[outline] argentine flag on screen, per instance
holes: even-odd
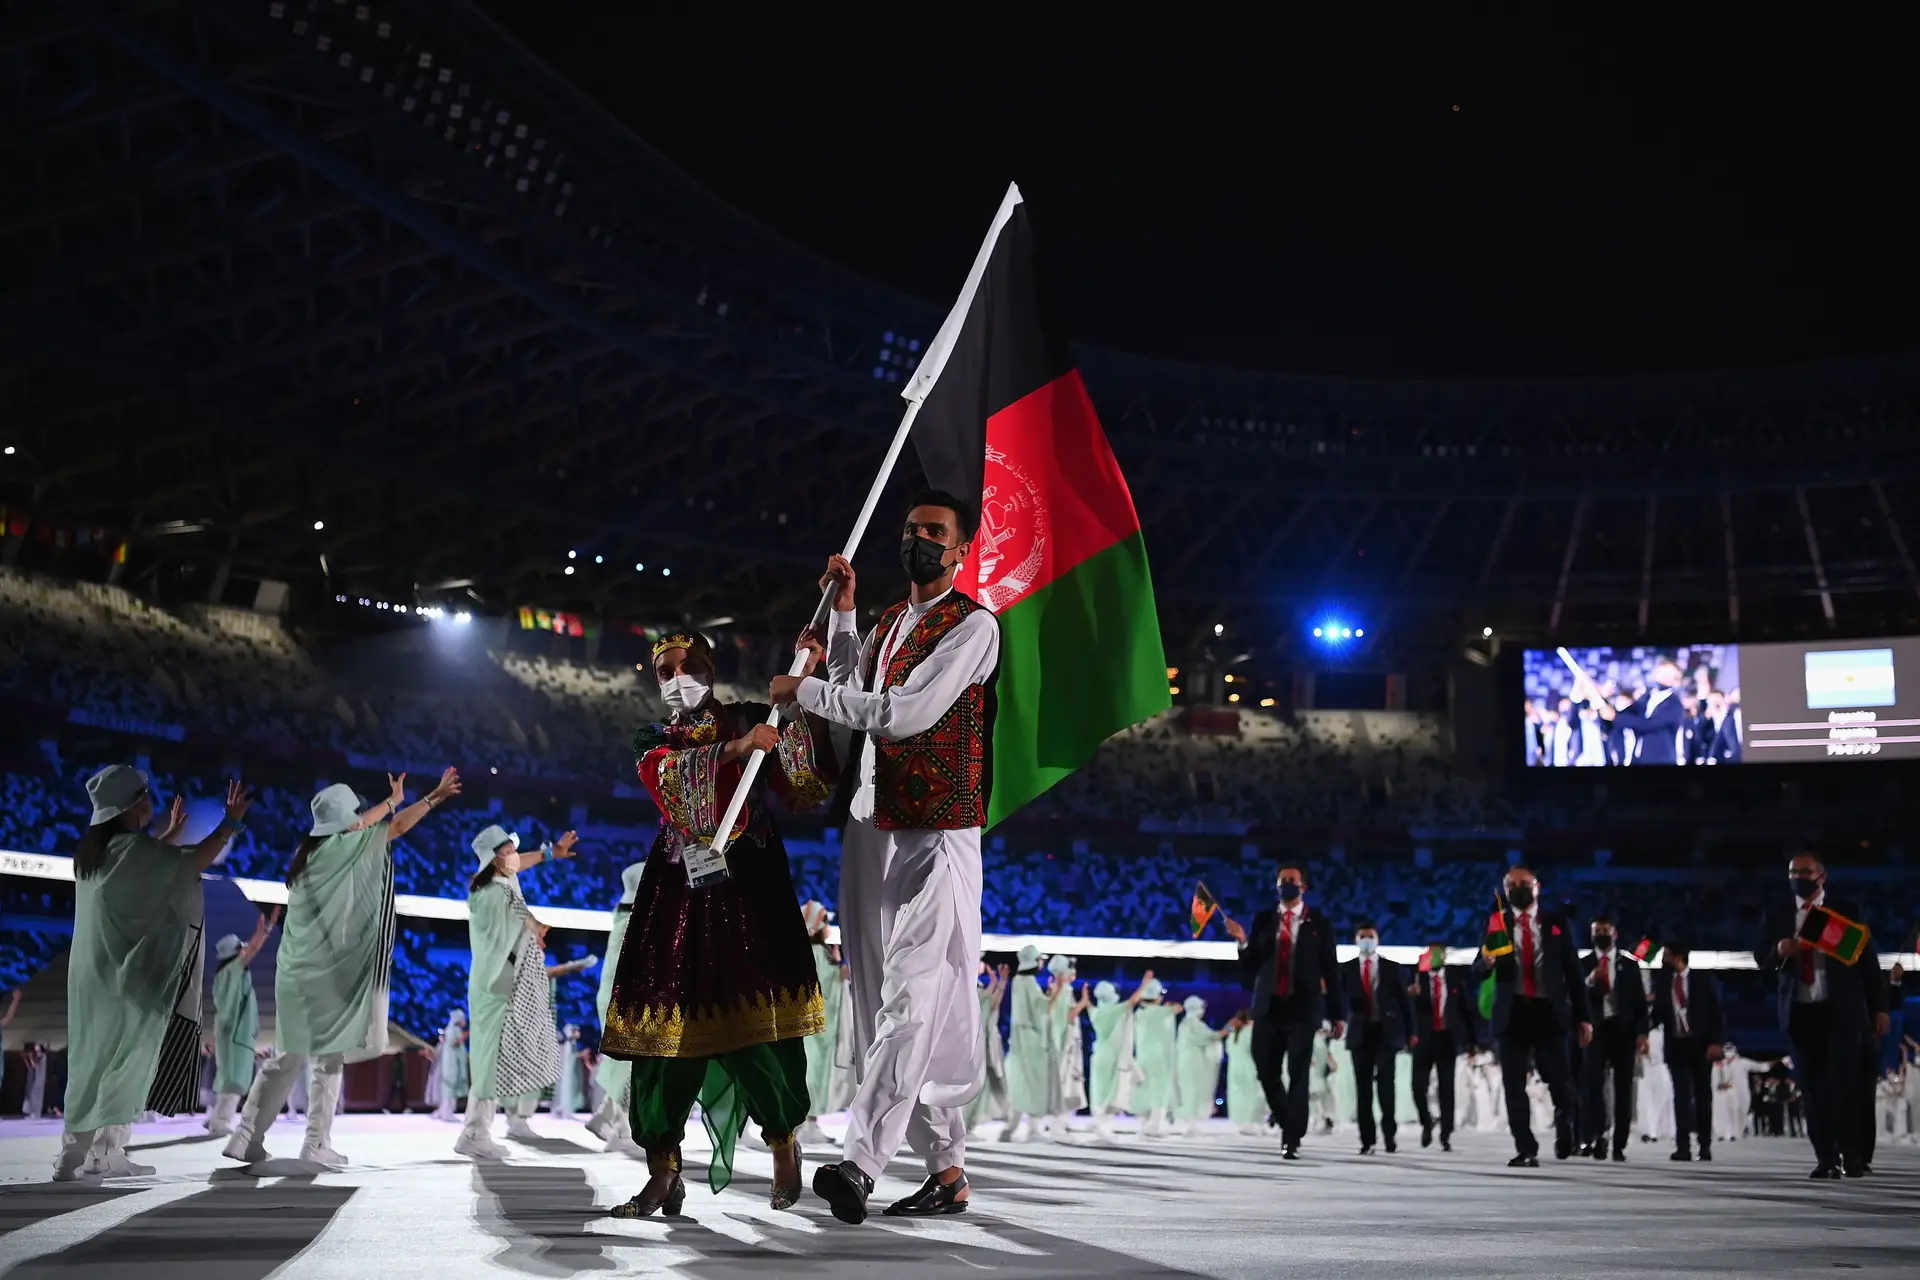
[[[1807,652],[1804,656],[1807,705],[1810,710],[1891,706],[1896,704],[1893,650],[1887,648],[1836,652]]]

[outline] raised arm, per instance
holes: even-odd
[[[269,916],[262,916],[258,921],[252,936],[242,947],[239,957],[242,967],[249,965],[264,945],[273,928],[277,925],[282,913],[282,907],[276,904]]]
[[[21,989],[16,989],[12,991],[5,1014],[0,1016],[0,1028],[11,1024],[22,998],[23,993]]]
[[[242,819],[252,803],[252,793],[236,779],[230,781],[226,798],[224,820],[204,839],[189,850],[188,858],[198,871],[203,871],[210,867],[234,836],[243,830]]]
[[[445,800],[461,793],[462,786],[456,768],[448,767],[433,790],[414,804],[395,813],[389,826],[388,835],[389,843],[398,840]],[[404,785],[405,774],[399,777],[399,784]]]
[[[555,860],[565,860],[576,855],[577,834],[570,830],[565,832],[550,845],[529,853],[522,853],[520,869],[525,870],[551,858]]]
[[[933,726],[968,686],[986,681],[997,665],[1000,639],[997,620],[984,609],[970,615],[951,630],[928,657],[917,665],[903,684],[871,692],[810,677],[799,681],[790,695],[784,695],[790,678],[781,676],[774,683],[774,702],[796,699],[803,708],[827,720],[888,739],[908,738]]]

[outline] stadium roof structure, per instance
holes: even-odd
[[[893,292],[793,245],[703,189],[466,4],[324,0],[82,0],[7,12],[0,154],[11,178],[0,208],[0,444],[0,502],[33,521],[5,554],[33,556],[33,529],[106,526],[130,544],[126,575],[190,574],[216,597],[236,578],[284,579],[313,599],[337,593],[430,601],[469,585],[495,606],[532,602],[619,618],[732,616],[785,628],[803,614],[902,406],[897,394],[943,307]],[[1521,635],[1718,637],[1920,627],[1919,357],[1899,355],[1774,370],[1560,381],[1378,381],[1211,369],[1084,349],[1079,359],[1141,507],[1171,652],[1208,641],[1218,622],[1253,637],[1334,601],[1450,645],[1467,626]]]

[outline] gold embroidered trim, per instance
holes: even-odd
[[[609,1006],[601,1051],[619,1058],[659,1057],[672,1058],[707,1057],[752,1045],[808,1036],[825,1030],[824,1000],[818,985],[810,985],[795,993],[783,988],[776,996],[761,991],[739,998],[731,1010],[710,1006],[695,1010],[690,1017],[680,1006],[642,1007],[635,1016],[618,1004]]]
[[[785,801],[792,812],[805,812],[817,807],[828,799],[832,790],[819,773],[812,736],[805,717],[801,715],[784,727],[777,750],[777,759],[786,781]]]

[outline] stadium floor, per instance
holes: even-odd
[[[188,1122],[140,1127],[134,1142],[157,1175],[96,1186],[45,1183],[58,1129],[48,1122],[0,1121],[0,1272],[8,1276],[224,1280],[506,1275],[914,1277],[1141,1277],[1750,1276],[1835,1268],[1860,1276],[1914,1275],[1920,1146],[1883,1148],[1874,1179],[1813,1185],[1803,1141],[1751,1139],[1719,1150],[1712,1166],[1670,1166],[1662,1149],[1636,1146],[1628,1167],[1577,1161],[1529,1172],[1506,1170],[1507,1142],[1497,1135],[1461,1134],[1451,1155],[1416,1150],[1362,1159],[1346,1133],[1310,1141],[1305,1162],[1283,1166],[1274,1145],[1220,1128],[1204,1138],[978,1146],[970,1163],[977,1209],[962,1217],[846,1228],[809,1192],[794,1212],[767,1209],[771,1157],[743,1149],[736,1184],[717,1198],[705,1190],[699,1154],[689,1145],[690,1193],[684,1218],[627,1223],[600,1216],[645,1181],[640,1163],[603,1153],[579,1125],[537,1118],[548,1138],[503,1165],[477,1167],[452,1155],[453,1127],[419,1117],[345,1117],[335,1139],[356,1161],[349,1173],[316,1177],[289,1158],[249,1177],[218,1157],[216,1145]],[[896,1163],[878,1196],[903,1195],[918,1175],[907,1161]],[[297,1151],[298,1131],[284,1120],[268,1141],[274,1151]]]

